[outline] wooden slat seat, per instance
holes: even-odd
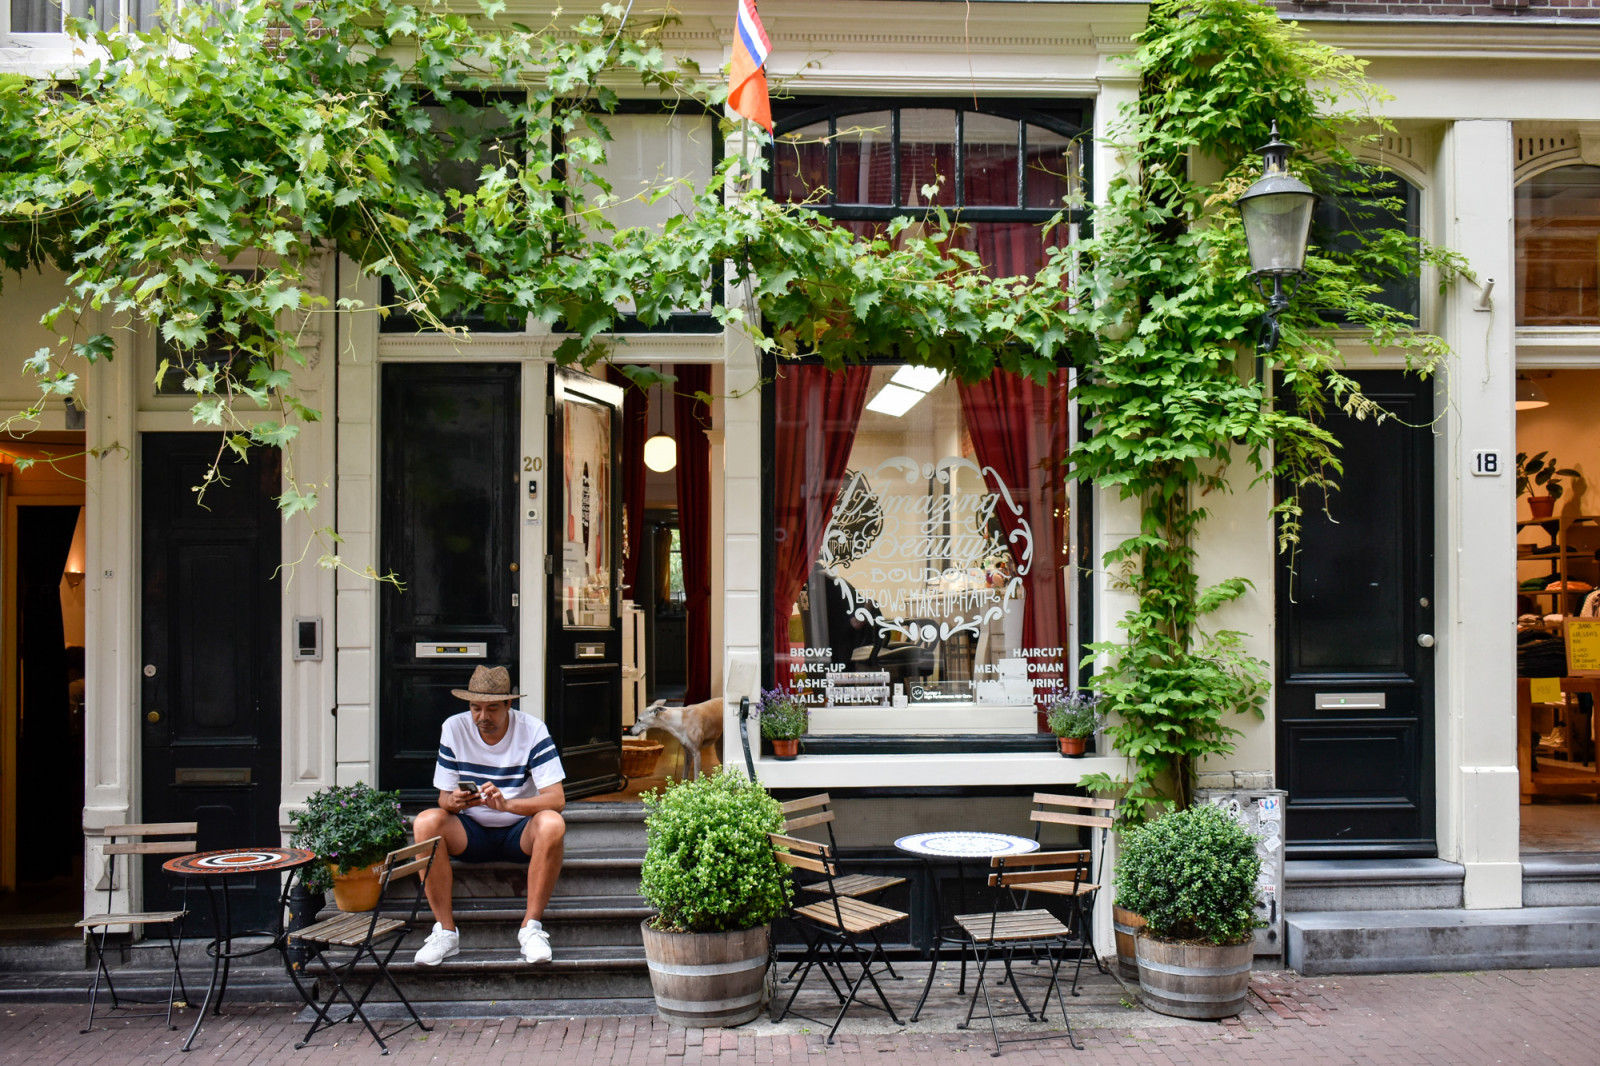
[[[292,933],[290,938],[341,946],[357,946],[369,938],[370,912],[355,912],[332,917]],[[393,918],[380,918],[371,928],[370,938],[374,939],[381,938],[406,926],[408,922]]]
[[[862,896],[874,894],[905,882],[905,878],[889,876],[865,874],[852,874],[833,878],[834,890],[841,896]],[[802,891],[826,894],[829,889],[824,882],[802,886]]]
[[[975,942],[982,943],[1038,939],[1052,937],[1068,937],[1069,929],[1048,911],[1041,909],[979,914],[957,915],[955,921]]]
[[[184,916],[185,910],[118,914],[101,914],[91,915],[75,923],[75,927],[80,928],[96,927],[106,925],[143,925],[174,921]]]
[[[1100,889],[1100,885],[1087,882],[1044,882],[1015,886],[1020,890],[1032,892],[1064,896],[1080,896],[1091,895]]]
[[[909,917],[905,913],[857,899],[842,896],[838,898],[839,913],[836,918],[833,900],[823,901],[794,908],[794,913],[832,928],[839,928],[839,918],[843,919],[845,931],[854,934],[872,932],[893,922]]]

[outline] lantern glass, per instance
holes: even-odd
[[[1239,203],[1253,272],[1265,275],[1299,274],[1304,268],[1314,207],[1317,199],[1310,189],[1292,177],[1270,177],[1256,183]],[[1269,185],[1277,188],[1260,188]]]

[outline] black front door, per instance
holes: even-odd
[[[476,665],[506,666],[516,684],[519,649],[517,596],[520,559],[516,512],[519,477],[521,372],[518,364],[384,365],[382,373],[382,457],[381,556],[383,572],[398,579],[381,587],[379,787],[402,790],[408,801],[432,802],[437,796],[432,780],[442,722],[468,706],[449,691],[466,686]]]
[[[568,796],[608,791],[619,784],[622,698],[620,592],[621,489],[616,457],[621,435],[622,389],[558,368],[553,375],[550,457],[549,555],[550,607],[546,721],[563,759]]]
[[[253,448],[246,463],[227,457],[220,468],[226,484],[212,484],[199,504],[193,491],[217,456],[221,438],[213,434],[143,434],[141,441],[142,626],[141,661],[142,822],[197,821],[200,850],[279,844],[281,635],[280,606],[281,520],[273,500],[281,493],[278,452],[268,448]],[[232,878],[235,929],[270,926],[278,877]],[[159,872],[160,856],[147,859],[144,880],[146,909],[165,909],[179,898],[170,878]],[[204,907],[192,906],[185,933],[201,936],[210,918]]]
[[[1394,371],[1355,374],[1366,394],[1395,416],[1381,421],[1330,415],[1328,427],[1342,445],[1340,489],[1327,498],[1304,498],[1303,533],[1297,551],[1283,556],[1278,575],[1279,666],[1276,695],[1278,780],[1287,795],[1286,834],[1290,857],[1434,856],[1433,691],[1433,628],[1432,443],[1433,383]]]

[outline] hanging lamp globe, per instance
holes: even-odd
[[[645,442],[643,452],[644,463],[649,469],[658,473],[664,473],[674,469],[677,462],[677,448],[674,438],[664,433],[657,433]]]

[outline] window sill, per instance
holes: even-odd
[[[1000,753],[954,753],[915,755],[902,752],[865,755],[802,755],[791,762],[760,758],[755,769],[762,783],[769,788],[845,789],[850,788],[1013,785],[1072,785],[1094,772],[1120,776],[1127,772],[1127,761],[1120,757],[1092,756],[1065,758],[1052,751]]]

